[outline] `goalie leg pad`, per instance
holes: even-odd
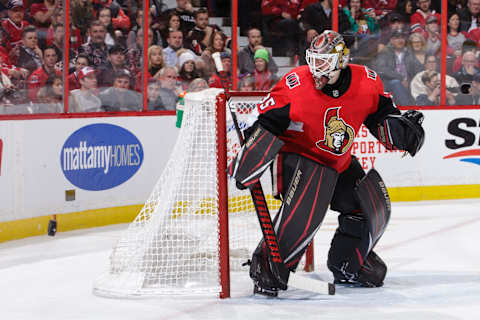
[[[368,242],[364,240],[367,238],[368,230],[367,223],[358,219],[352,219],[352,217],[345,217],[343,222],[337,231],[332,242],[331,248],[329,252],[327,266],[334,275],[335,283],[344,284],[353,284],[365,287],[379,287],[383,285],[383,281],[386,275],[387,269],[386,265],[378,255],[372,250],[368,251]],[[353,232],[357,232],[356,237]],[[344,231],[350,232],[349,234]]]
[[[348,169],[341,173],[338,179],[331,205],[331,209],[340,212],[338,219],[339,226],[332,240],[327,263],[328,267],[333,274],[337,283],[353,281],[358,283],[359,273],[365,262],[369,253],[373,247],[370,235],[369,225],[376,225],[369,222],[369,214],[364,211],[373,212],[364,205],[362,206],[358,194],[359,188],[365,191],[365,181],[369,181],[373,174],[371,174],[367,177],[356,157],[352,156],[352,161]],[[363,181],[363,183],[359,185],[359,181]]]
[[[284,144],[281,140],[257,123],[252,130],[252,133],[238,154],[236,158],[232,163],[229,169],[229,174],[236,180],[238,188],[243,189],[254,185],[260,178],[263,173],[270,165]]]
[[[391,213],[391,203],[386,186],[381,177],[375,169],[371,169],[364,178],[362,178],[355,189],[355,195],[359,203],[362,212],[368,222],[369,235],[371,243],[369,249],[370,252],[383,234],[388,224]]]
[[[333,273],[337,283],[348,282],[358,283],[364,286],[381,286],[386,273],[386,265],[372,250],[384,232],[390,218],[391,206],[386,187],[377,171],[371,169],[352,189],[354,198],[349,201],[345,201],[349,198],[335,195],[335,199],[343,199],[343,203],[332,203],[332,209],[345,208],[353,209],[356,205],[358,209],[354,210],[350,213],[342,213],[339,217],[339,226],[332,241],[327,264],[329,268]],[[339,179],[339,184],[342,188],[337,187],[339,193],[348,194],[352,192],[347,190],[352,186],[352,177],[360,177],[359,168],[355,169],[357,161],[352,161],[352,165]]]
[[[280,253],[287,267],[292,270],[295,270],[308,245],[311,241],[321,224],[328,208],[338,176],[336,171],[299,155],[293,154],[287,154],[284,158],[283,165],[290,168],[284,168],[282,179],[285,184],[289,183],[283,196],[283,202],[273,222],[279,243]]]
[[[281,206],[277,215],[274,220],[275,229],[279,242],[279,248],[285,264],[288,269],[295,270],[300,260],[315,234],[318,230],[324,218],[333,194],[338,176],[338,174],[335,170],[298,155],[290,154],[286,159],[286,166],[290,162],[296,162],[294,171],[285,170],[285,173],[291,172],[291,176],[286,178],[289,183]]]
[[[338,218],[339,226],[336,231],[331,243],[331,247],[329,251],[327,265],[329,269],[333,274],[336,283],[355,281],[368,253],[369,245],[369,235],[367,223],[364,217],[359,214],[341,214]]]
[[[284,165],[295,168],[292,170],[283,170],[282,180],[291,182],[283,195],[283,201],[278,213],[275,217],[273,222],[279,245],[280,254],[287,268],[287,274],[280,275],[283,283],[287,283],[289,271],[294,271],[317,230],[323,220],[333,193],[334,188],[338,175],[336,171],[301,156],[289,153],[284,159]],[[267,293],[280,289],[285,290],[271,272],[264,241],[262,240],[253,254],[250,269],[250,276],[253,280],[256,287],[256,292],[260,294],[259,289],[264,289]]]

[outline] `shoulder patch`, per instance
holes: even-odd
[[[298,74],[295,72],[292,73],[287,75],[285,79],[286,83],[286,85],[290,88],[288,89],[292,89],[300,85],[300,80]]]
[[[366,66],[365,65],[365,69],[367,76],[367,78],[374,80],[378,79],[377,78],[377,73],[374,71],[370,69]]]

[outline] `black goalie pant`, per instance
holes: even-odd
[[[278,239],[280,253],[288,269],[294,271],[309,244],[322,223],[332,197],[338,174],[335,170],[321,165],[311,160],[295,154],[281,153],[277,159],[276,167],[278,171],[276,177],[280,178],[277,183],[283,202],[273,222]],[[262,240],[253,255],[261,255],[265,260],[265,246]]]

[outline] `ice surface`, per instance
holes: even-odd
[[[397,319],[401,320],[428,319],[480,319],[480,252],[478,243],[480,239],[480,200],[394,203],[390,225],[375,250],[384,260],[389,268],[384,287],[371,289],[338,287],[336,296],[321,296],[298,290],[288,290],[275,299],[252,296],[252,286],[246,272],[233,274],[232,298],[221,300],[214,296],[199,297],[171,296],[135,300],[101,298],[92,294],[92,281],[105,269],[111,248],[127,225],[120,225],[58,234],[54,237],[42,236],[0,244],[0,320],[44,319],[53,320],[88,319],[114,320],[187,319],[303,319]],[[336,214],[330,211],[315,240],[316,271],[308,276],[325,280],[332,279],[326,268],[325,262],[330,240],[336,227]]]

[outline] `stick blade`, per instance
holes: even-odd
[[[309,278],[299,275],[295,273],[291,273],[289,277],[288,284],[290,286],[299,289],[312,292],[319,294],[330,295],[335,295],[335,284],[327,282],[316,279]]]

